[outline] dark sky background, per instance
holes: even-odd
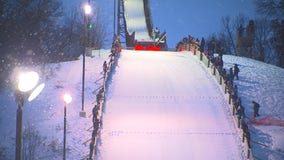
[[[221,24],[221,18],[225,16],[229,16],[232,18],[241,14],[253,19],[255,18],[255,12],[253,2],[253,0],[150,0],[151,9],[153,24],[158,27],[162,31],[167,31],[167,36],[168,44],[170,48],[174,48],[177,42],[189,34],[197,38],[206,37],[211,34],[215,32],[220,32],[222,27]],[[108,38],[108,43],[111,41],[113,33],[113,4],[114,0],[91,0],[96,6],[94,7],[99,7],[105,20],[108,25],[108,31],[110,36]],[[63,0],[65,9],[66,11],[73,6],[82,6],[81,4],[88,1],[86,0]],[[110,45],[106,44],[106,48]]]

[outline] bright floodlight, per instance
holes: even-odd
[[[87,4],[84,6],[85,14],[89,15],[91,12],[91,6],[88,4]]]
[[[40,94],[43,89],[45,85],[43,82],[42,84],[41,84],[37,87],[36,88],[31,94],[28,98],[28,101],[32,101],[34,99]]]
[[[37,84],[39,80],[39,76],[38,73],[37,73],[33,71],[29,71],[31,72],[26,72],[20,73],[19,78],[18,89],[22,92],[27,92],[33,89]]]
[[[64,93],[64,102],[67,104],[71,103],[72,99],[71,95],[66,93],[65,95]]]

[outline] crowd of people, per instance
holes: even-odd
[[[176,51],[181,51],[190,50],[192,49],[196,51],[196,50],[200,51],[204,51],[205,43],[205,42],[204,38],[202,38],[200,46],[199,43],[199,39],[197,38],[192,37],[194,36],[188,35],[188,36],[183,38],[182,40],[177,43],[176,47]]]

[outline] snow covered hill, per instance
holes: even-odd
[[[67,144],[66,158],[79,160],[85,157],[89,154],[89,141],[92,131],[88,128],[92,127],[91,111],[94,105],[93,102],[95,101],[96,93],[95,89],[102,86],[103,83],[102,74],[101,75],[103,62],[109,58],[110,50],[102,50],[96,54],[94,58],[86,57],[86,71],[85,106],[85,110],[87,113],[87,118],[82,118],[78,115],[82,107],[81,103],[82,83],[82,56],[80,60],[65,62],[50,64],[44,68],[40,79],[45,82],[45,88],[36,99],[30,102],[26,101],[23,108],[23,115],[24,125],[23,129],[31,132],[23,133],[24,137],[31,136],[38,137],[35,143],[37,146],[35,150],[35,159],[48,160],[55,160],[62,159],[63,153],[63,132],[64,102],[63,97],[64,93],[69,93],[73,98],[72,102],[67,106]],[[10,160],[14,159],[15,154],[16,118],[17,103],[15,101],[14,95],[11,89],[1,90],[0,103],[1,101],[0,120],[0,138],[1,142],[0,149],[0,159]],[[23,149],[25,153],[28,150]]]
[[[191,151],[189,156],[206,156],[206,151],[204,155],[198,155],[200,148],[214,144],[219,145],[223,143],[229,153],[223,156],[238,156],[242,155],[241,151],[230,152],[242,146],[238,143],[239,132],[234,131],[235,127],[232,123],[232,118],[227,114],[225,101],[220,88],[201,62],[187,52],[177,53],[166,53],[161,57],[161,53],[151,52],[130,54],[129,51],[124,51],[116,69],[113,73],[113,77],[107,92],[108,99],[106,107],[104,127],[99,155],[101,159],[110,157],[110,151],[123,145],[115,145],[108,148],[110,144],[124,143],[133,142],[133,138],[139,138],[134,144],[140,144],[139,149],[145,149],[145,145],[150,144],[150,139],[158,144],[152,146],[152,150],[158,149],[160,154],[155,156],[163,156],[165,151],[172,150],[169,156],[178,157],[187,155],[183,150]],[[78,117],[81,110],[81,88],[82,60],[47,65],[44,71],[48,73],[42,79],[46,85],[42,93],[33,101],[24,103],[24,127],[31,129],[33,135],[39,135],[41,142],[36,151],[36,158],[45,160],[61,159],[63,154],[62,150],[63,132],[63,109],[64,103],[62,97],[63,93],[68,92],[72,95],[73,101],[67,106],[67,159],[84,159],[89,152],[89,140],[92,132],[88,129],[92,126],[91,111],[95,97],[93,91],[102,85],[101,74],[103,61],[108,58],[109,51],[101,51],[100,55],[86,58],[86,95],[85,99],[87,118]],[[237,62],[240,67],[240,80],[235,82],[239,87],[239,94],[246,109],[246,115],[250,118],[252,114],[252,100],[259,102],[261,106],[260,111],[261,118],[271,116],[284,120],[284,89],[284,70],[280,68],[249,59],[224,55],[225,68],[231,67]],[[252,124],[248,126],[252,131],[252,149],[255,156],[259,159],[283,160],[284,148],[284,127],[267,125],[256,126]],[[14,159],[15,145],[16,111],[17,107],[12,89],[0,90],[0,102],[1,106],[0,113],[0,159],[10,160]],[[126,121],[128,118],[138,120],[134,127],[133,121]],[[199,145],[196,140],[200,138],[204,140]],[[205,84],[206,91],[198,84]],[[121,113],[123,117],[116,117],[116,113]],[[214,107],[207,107],[211,102]],[[121,105],[125,102],[130,105]],[[182,141],[187,138],[191,141]],[[145,72],[142,77],[140,72]],[[224,137],[228,140],[225,144]],[[208,151],[208,156],[213,154]],[[117,118],[115,121],[109,118]],[[215,153],[220,154],[221,150]],[[135,62],[130,60],[135,58]],[[178,137],[175,142],[174,137]],[[177,143],[179,147],[175,149]],[[125,111],[122,109],[130,109]],[[219,133],[227,133],[222,135]]]
[[[253,113],[253,108],[252,101],[257,101],[260,105],[260,117],[257,118],[257,120],[261,120],[270,119],[270,121],[266,122],[266,125],[249,125],[249,128],[252,132],[252,147],[254,154],[255,158],[262,160],[268,159],[273,160],[279,160],[284,159],[284,129],[283,125],[281,126],[269,125],[273,121],[278,121],[278,123],[284,124],[284,69],[268,64],[247,58],[241,57],[232,56],[224,55],[224,65],[227,70],[235,64],[239,64],[240,71],[239,75],[240,79],[233,82],[237,84],[242,102],[245,108],[245,112],[247,117],[247,122],[252,117]]]

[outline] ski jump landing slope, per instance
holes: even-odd
[[[103,121],[103,127],[101,133],[101,140],[98,150],[97,159],[106,160],[208,160],[240,160],[245,158],[239,135],[231,118],[226,101],[217,83],[211,76],[205,67],[189,52],[178,53],[170,52],[128,51],[123,51],[120,56],[117,67],[108,88],[106,99],[106,106]]]

